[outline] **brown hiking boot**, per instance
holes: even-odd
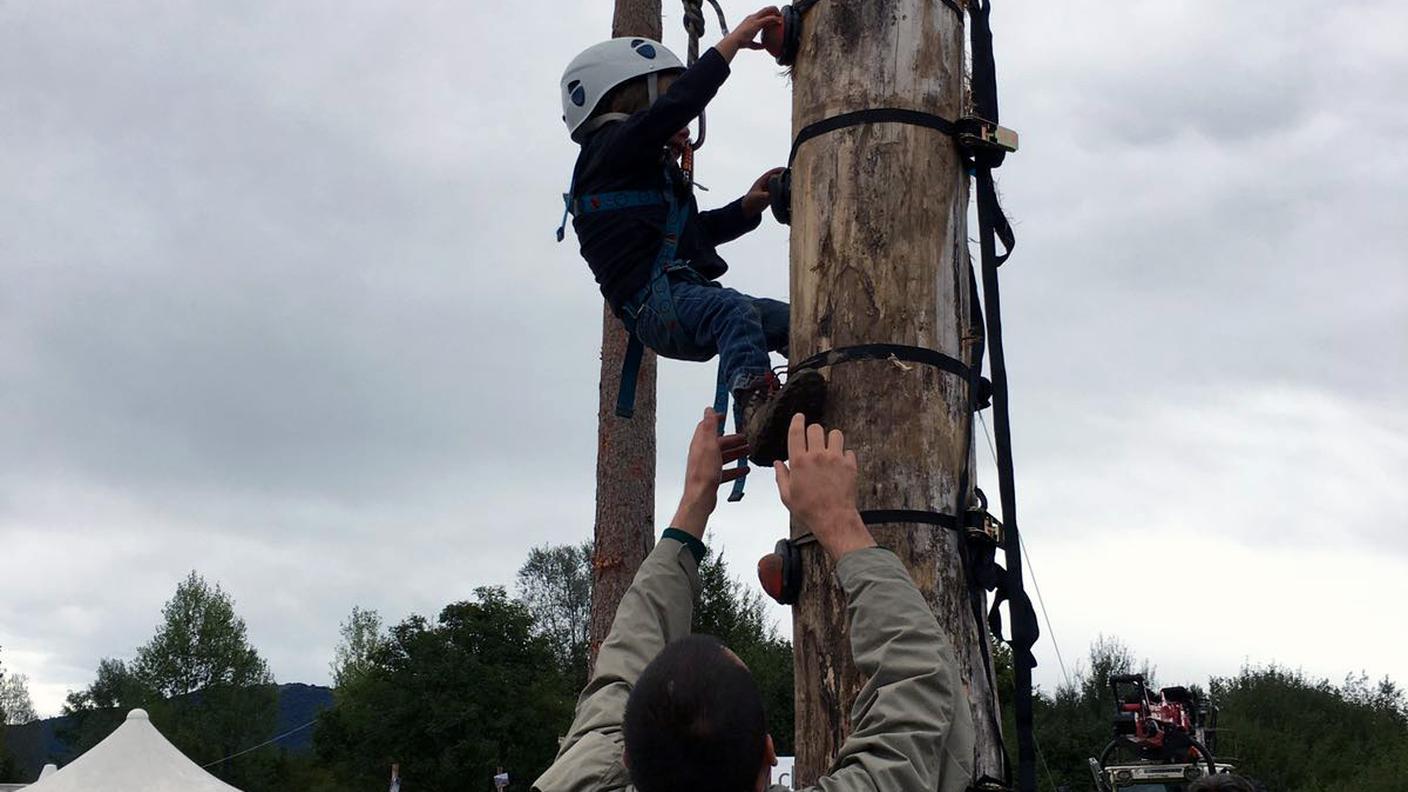
[[[750,446],[750,461],[757,465],[770,467],[776,461],[788,459],[787,438],[788,428],[793,416],[798,413],[804,414],[808,424],[820,421],[824,410],[826,393],[826,381],[818,372],[809,369],[790,376],[786,384],[779,388],[777,378],[769,374],[766,380],[754,386],[736,392],[742,425]]]

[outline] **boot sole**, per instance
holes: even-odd
[[[808,370],[792,376],[778,394],[763,407],[764,413],[758,417],[759,430],[750,437],[750,461],[755,465],[769,467],[776,461],[786,461],[788,457],[787,436],[792,417],[798,413],[804,414],[807,424],[821,422],[826,402],[826,380],[819,372]]]

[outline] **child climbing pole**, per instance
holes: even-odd
[[[758,39],[782,24],[781,11],[769,6],[746,18],[687,69],[663,44],[643,38],[616,38],[589,47],[569,63],[561,82],[564,120],[573,140],[581,145],[566,202],[583,255],[610,307],[632,336],[617,413],[629,417],[635,376],[631,361],[638,361],[643,345],[668,358],[703,362],[719,356],[719,395],[735,398],[735,426],[748,437],[751,460],[764,466],[786,457],[786,430],[792,415],[800,413],[819,421],[824,401],[824,379],[814,371],[802,372],[783,385],[772,371],[769,352],[788,353],[789,307],[785,302],[742,294],[717,282],[729,267],[715,248],[756,229],[770,200],[770,184],[780,168],[765,172],[741,198],[717,210],[700,212],[694,196],[692,174],[679,165],[693,161],[688,125],[700,116],[729,75],[729,64],[739,51],[764,49]]]

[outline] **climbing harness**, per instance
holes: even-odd
[[[792,370],[835,366],[863,360],[890,360],[929,366],[966,382],[969,404],[965,448],[972,447],[977,412],[990,406],[994,416],[996,458],[1002,521],[988,512],[986,495],[974,485],[968,464],[961,469],[958,491],[967,499],[970,489],[977,503],[960,505],[960,516],[938,510],[874,509],[860,513],[865,524],[923,524],[960,533],[959,551],[969,584],[969,602],[978,623],[986,622],[995,639],[1008,643],[1013,649],[1017,753],[1015,775],[1004,750],[1004,780],[985,776],[975,780],[972,790],[1035,790],[1035,744],[1033,739],[1031,673],[1036,662],[1031,650],[1040,634],[1035,612],[1023,588],[1021,548],[1016,514],[1007,377],[1003,350],[997,269],[1010,254],[1016,240],[996,194],[992,172],[1019,144],[1017,133],[1000,126],[990,23],[991,0],[966,0],[970,24],[972,113],[956,120],[909,108],[882,107],[862,109],[823,119],[804,127],[793,141],[786,170],[771,180],[773,213],[780,223],[791,222],[791,167],[802,145],[820,136],[859,125],[894,123],[930,128],[953,139],[976,186],[982,291],[978,292],[978,273],[970,266],[970,302],[982,332],[970,363],[935,350],[895,344],[866,344],[830,349],[798,363]],[[767,568],[771,578],[770,594],[789,596],[793,603],[802,586],[799,546],[813,539],[809,535],[781,542]],[[802,17],[817,0],[805,0],[783,9],[784,28],[774,54],[781,65],[792,65],[800,49]],[[1010,638],[1005,638],[999,607],[1006,601],[1012,621]],[[986,640],[979,643],[988,675],[993,675],[992,659]],[[988,352],[991,381],[982,377],[984,346]],[[982,604],[984,590],[995,593],[986,615]],[[960,15],[965,10],[958,0],[943,1]],[[994,700],[991,717],[1002,722]],[[997,551],[1002,550],[1004,564],[997,563]]]
[[[676,258],[679,241],[688,217],[688,206],[677,197],[675,179],[666,166],[661,189],[656,190],[608,192],[577,197],[569,193],[564,195],[565,210],[563,228],[558,229],[559,241],[564,233],[566,215],[578,216],[640,207],[663,206],[666,210],[661,247],[654,258],[647,286],[622,306],[621,319],[628,333],[628,342],[623,361],[615,414],[624,420],[633,417],[637,384],[645,347],[635,332],[637,320],[642,310],[653,310],[671,336],[687,344],[675,307],[670,287],[670,277],[699,278],[689,266]],[[721,351],[713,407],[718,414],[727,415],[730,397],[729,383],[725,381],[726,362]],[[729,498],[732,503],[743,498],[746,476],[740,476],[734,482]],[[747,459],[739,459],[737,467],[742,470],[747,470]]]

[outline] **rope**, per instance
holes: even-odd
[[[697,62],[699,54],[699,39],[704,34],[705,26],[705,21],[702,8],[702,0],[682,0],[683,10],[683,24],[688,35],[687,66],[692,67]],[[701,111],[698,118],[699,129],[698,138],[688,144],[694,152],[702,148],[707,132],[707,123],[705,113]]]
[[[1063,787],[1058,786],[1047,761],[1045,755],[1036,739],[1035,734],[1033,734],[1033,741],[1035,745],[1037,755],[1045,771],[1049,783],[1050,783],[1052,790],[1058,790]]]
[[[708,0],[715,11],[719,22],[720,35],[724,36],[728,35],[730,31],[724,13],[718,0]]]
[[[697,62],[699,55],[699,40],[705,32],[705,19],[703,11],[703,0],[682,0],[683,12],[683,25],[688,35],[687,66],[691,67]],[[701,149],[705,141],[707,132],[707,122],[705,112],[700,112],[698,119],[698,137],[688,145],[695,151]],[[727,35],[729,30],[724,13],[718,0],[708,0],[717,15],[721,35]]]
[[[203,770],[271,744],[317,723],[317,719],[315,719],[251,747],[201,766]]]
[[[1029,551],[1023,538],[1019,537],[1022,552],[1028,567],[1027,571],[1031,578],[1042,615],[1047,627],[1047,633],[1050,637],[1065,683],[1068,688],[1073,688],[1071,678],[1064,663],[1063,656],[1054,632],[1034,568]],[[983,416],[979,413],[979,420],[982,426],[991,453],[995,464],[997,458],[995,446]]]

